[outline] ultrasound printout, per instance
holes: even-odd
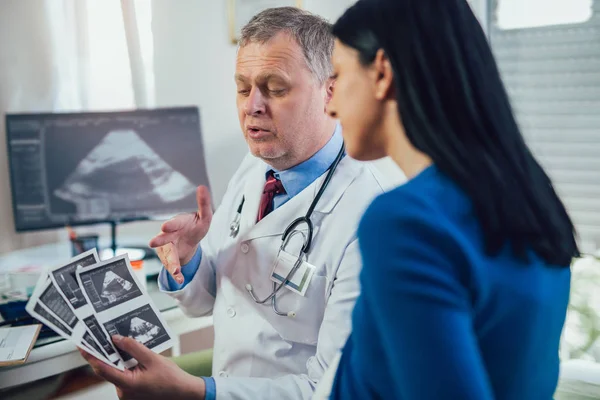
[[[86,269],[77,270],[78,281],[89,304],[93,307],[97,320],[109,337],[118,334],[125,337],[131,337],[157,353],[163,351],[173,346],[173,336],[163,319],[161,314],[152,302],[145,289],[138,281],[130,265],[128,256],[125,254],[99,263]],[[128,354],[117,349],[126,368],[134,367],[138,362]]]
[[[99,346],[95,342],[91,337],[87,331],[84,324],[78,320],[66,302],[59,294],[48,275],[45,273],[40,276],[39,281],[26,306],[27,312],[42,323],[49,327],[62,337],[73,342],[77,346],[104,362],[110,365],[111,363],[100,350]]]
[[[100,261],[96,249],[92,249],[71,259],[68,263],[52,268],[49,272],[52,281],[64,300],[66,304],[74,314],[78,320],[83,322],[91,339],[94,343],[94,347],[112,363],[122,368],[122,361],[112,341],[101,328],[94,315],[94,311],[83,294],[76,276],[76,271],[85,269],[95,265]]]

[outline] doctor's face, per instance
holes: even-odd
[[[287,169],[309,158],[317,151],[322,142],[323,121],[329,118],[325,111],[325,105],[328,97],[325,84],[320,84],[308,68],[302,49],[294,39],[282,32],[265,43],[252,42],[240,48],[237,56],[235,79],[237,90],[237,102],[238,114],[242,131],[252,153],[277,169]]]

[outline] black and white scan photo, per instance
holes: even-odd
[[[98,313],[123,303],[137,297],[141,296],[142,292],[135,282],[127,267],[126,262],[124,258],[120,258],[99,268],[95,268],[89,271],[84,271],[79,274],[83,287],[87,294],[93,308]]]
[[[198,116],[194,113],[179,112],[178,114],[163,114],[129,117],[108,116],[88,119],[64,118],[47,127],[45,134],[45,158],[50,210],[52,216],[74,216],[79,220],[91,219],[100,220],[110,217],[134,218],[138,213],[145,214],[149,211],[164,210],[166,216],[171,210],[194,209],[196,185],[208,182],[206,169],[198,159],[203,153],[203,145],[200,136]],[[65,143],[75,143],[67,152],[64,148]]]
[[[96,340],[102,347],[103,352],[108,358],[115,353],[115,351],[112,346],[107,337],[102,330],[100,325],[94,315],[92,315],[82,321],[87,327]]]
[[[70,328],[74,329],[78,322],[78,320],[76,316],[54,285],[50,284],[40,296],[38,301],[41,303],[54,313],[61,321]]]
[[[94,340],[91,335],[87,332],[85,332],[83,336],[83,341],[88,347],[89,348],[93,349],[97,354],[104,354],[104,353],[97,343]]]
[[[53,330],[60,336],[71,341],[77,346],[93,355],[108,364],[113,365],[118,369],[123,370],[123,365],[113,347],[112,357],[107,357],[107,353],[90,333],[98,330],[101,326],[98,322],[88,321],[87,327],[78,317],[77,312],[87,308],[84,307],[74,310],[70,304],[68,303],[52,281],[47,273],[40,275],[35,288],[30,296],[25,308],[28,313],[39,321]],[[106,334],[102,336],[106,341]]]
[[[116,318],[105,323],[104,325],[110,336],[118,334],[125,337],[130,337],[152,349],[170,340],[169,334],[150,305],[145,305],[141,307]],[[131,359],[130,355],[120,352],[124,361]]]
[[[74,309],[77,309],[86,305],[87,303],[79,286],[76,277],[76,270],[81,267],[84,267],[95,264],[97,260],[94,254],[90,254],[85,257],[64,266],[51,272],[52,275],[56,284],[60,289],[68,300]]]
[[[34,312],[38,314],[64,333],[68,335],[72,335],[72,330],[56,318],[50,313],[45,310],[39,303],[36,303],[34,307]]]

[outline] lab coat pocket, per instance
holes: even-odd
[[[317,345],[319,330],[323,319],[326,303],[327,279],[325,276],[314,275],[304,297],[286,289],[282,289],[277,298],[277,308],[282,312],[294,312],[296,317],[284,316],[279,316],[272,313],[271,323],[283,339],[287,341],[311,345]]]

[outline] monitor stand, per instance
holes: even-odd
[[[111,229],[111,243],[110,247],[104,248],[101,250],[99,256],[103,260],[116,256],[127,253],[130,260],[138,260],[150,258],[156,258],[156,253],[148,246],[127,246],[119,247],[117,244],[117,221],[110,221]]]

